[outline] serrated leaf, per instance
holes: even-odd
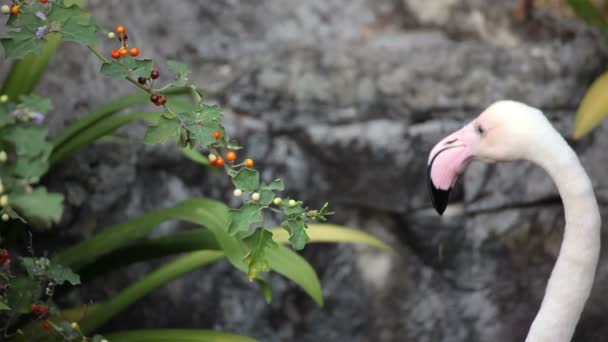
[[[128,70],[122,65],[118,62],[117,61],[113,61],[110,63],[103,63],[100,70],[101,73],[107,76],[119,78],[124,78],[128,76],[129,74]]]
[[[12,142],[15,147],[16,154],[20,157],[24,156],[29,157],[36,157],[42,155],[50,148],[50,144],[46,141],[47,133],[47,129],[42,127],[26,126],[18,126],[20,127],[15,127],[7,131],[5,135],[1,139]]]
[[[270,270],[270,266],[265,254],[267,248],[276,248],[279,246],[272,240],[272,232],[263,228],[258,228],[253,234],[242,240],[248,246],[249,250],[248,254],[243,259],[245,263],[249,266],[248,275],[251,281],[257,277],[259,273],[268,271]]]
[[[259,191],[259,195],[260,193],[260,199],[257,201],[260,205],[265,206],[269,205],[273,200],[275,196],[274,192],[270,190],[264,189]]]
[[[83,45],[90,45],[92,46],[100,44],[96,34],[97,30],[97,25],[93,17],[90,18],[88,23],[84,24],[82,22],[82,18],[74,17],[69,17],[63,24],[61,27],[61,31],[63,40],[68,41],[73,41],[79,43]]]
[[[148,127],[143,141],[147,144],[155,144],[159,143],[163,144],[169,139],[177,139],[179,136],[179,130],[180,126],[177,120],[161,117],[157,125]]]
[[[263,222],[264,218],[259,205],[254,203],[249,203],[238,209],[231,209],[230,214],[231,220],[228,229],[228,233],[233,235],[239,232],[248,231],[251,225]]]
[[[253,169],[247,168],[243,168],[238,171],[236,175],[231,179],[236,188],[243,190],[243,191],[252,192],[258,189],[259,185],[259,175],[258,171]]]
[[[284,182],[280,179],[276,179],[269,184],[263,187],[265,189],[271,190],[282,191],[284,190]]]
[[[17,159],[14,163],[12,167],[12,175],[22,178],[40,177],[44,175],[48,171],[49,167],[49,157],[52,151],[51,147],[49,146],[41,155],[34,157],[21,157]]]
[[[608,97],[605,96],[608,92],[608,72],[605,72],[591,84],[583,98],[576,113],[573,131],[573,137],[577,139],[587,134],[601,123],[608,115]]]
[[[149,59],[146,59],[142,60],[136,60],[135,66],[132,71],[135,75],[145,77],[149,77],[150,74],[154,67],[153,62],[153,61]]]
[[[29,95],[25,95],[20,96],[21,106],[36,112],[45,113],[49,112],[53,107],[51,100],[49,98],[40,96],[33,94]]]
[[[79,275],[75,274],[71,269],[62,265],[56,263],[52,263],[48,271],[48,277],[61,286],[66,281],[72,285],[80,285],[80,279]]]
[[[12,31],[8,33],[8,37],[0,39],[0,44],[2,44],[6,58],[21,59],[26,56],[31,54],[38,55],[40,54],[45,44],[44,40],[37,37],[32,33],[28,32]]]
[[[296,219],[289,219],[284,226],[290,233],[289,241],[296,250],[302,250],[305,246],[310,240],[305,230],[306,226],[301,217]]]
[[[178,76],[182,75],[186,75],[190,73],[190,71],[187,65],[183,63],[173,60],[168,60],[167,63],[167,67]]]
[[[61,219],[62,211],[63,195],[56,193],[48,193],[45,187],[39,186],[30,193],[18,194],[12,195],[9,200],[9,204],[22,216],[34,225],[43,227],[48,226],[53,222],[57,222]]]

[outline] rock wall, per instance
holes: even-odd
[[[587,85],[607,66],[605,39],[572,18],[540,9],[522,23],[511,16],[516,1],[452,0],[437,1],[377,0],[140,1],[94,0],[89,5],[101,23],[111,27],[121,22],[130,29],[129,37],[145,58],[182,60],[193,67],[195,79],[209,90],[209,100],[225,107],[227,128],[247,147],[246,153],[257,161],[264,178],[284,177],[292,195],[316,205],[328,199],[337,213],[333,222],[356,227],[383,238],[397,249],[396,256],[365,247],[348,245],[311,245],[303,252],[320,274],[327,304],[321,309],[293,284],[274,274],[271,278],[275,301],[267,306],[256,288],[225,262],[192,273],[155,292],[109,324],[107,329],[130,329],[146,327],[188,327],[221,329],[249,335],[264,341],[330,341],[503,342],[522,341],[537,310],[561,240],[563,223],[561,203],[553,183],[540,168],[524,162],[496,165],[474,163],[460,183],[446,215],[439,217],[431,210],[424,180],[427,154],[434,143],[497,99],[512,98],[541,108],[566,135],[576,107]],[[119,132],[127,143],[99,143],[60,166],[48,181],[54,189],[67,193],[67,208],[60,244],[80,239],[112,223],[198,195],[232,201],[227,177],[209,172],[180,156],[172,146],[152,147],[142,145],[143,125],[133,125]],[[99,76],[97,60],[78,46],[65,46],[54,59],[39,92],[57,99],[51,123],[53,133],[87,111],[111,99],[135,91],[129,84]],[[608,297],[601,291],[608,286],[608,263],[603,252],[595,287],[574,340],[585,342],[607,340]],[[606,217],[608,125],[604,125],[575,147],[591,176]],[[70,300],[102,300],[154,268],[156,264],[137,265],[73,294]],[[176,222],[162,225],[155,235],[182,228]]]

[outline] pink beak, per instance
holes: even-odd
[[[472,124],[468,125],[444,138],[431,150],[429,157],[427,169],[427,180],[433,206],[441,216],[447,207],[450,192],[458,177],[466,167],[474,158],[474,150],[476,145],[479,140],[479,136]]]

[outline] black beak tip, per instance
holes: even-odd
[[[429,165],[427,175],[427,181],[429,192],[431,199],[432,205],[439,215],[443,214],[447,206],[451,189],[443,190],[439,189],[434,185],[430,175],[431,165]]]

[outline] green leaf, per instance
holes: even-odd
[[[205,166],[210,166],[210,164],[208,158],[203,155],[198,151],[192,148],[188,147],[184,147],[182,148],[181,149],[182,153],[191,160],[196,162]]]
[[[269,184],[264,186],[263,188],[265,189],[272,190],[283,191],[284,189],[284,182],[280,179],[276,179]]]
[[[7,38],[0,39],[0,45],[1,43],[5,52],[5,57],[8,58],[20,59],[31,54],[40,55],[41,51],[45,44],[44,40],[36,37],[33,33],[21,31],[10,31]]]
[[[608,72],[605,72],[593,82],[585,94],[580,104],[575,117],[573,132],[573,136],[576,140],[587,134],[601,123],[608,115],[608,97],[604,96],[608,93]]]
[[[21,313],[25,313],[29,312],[29,307],[30,305],[38,295],[40,288],[40,284],[35,280],[24,276],[18,275],[10,280],[10,284],[8,296],[7,295],[8,305],[15,311]]]
[[[163,116],[161,116],[157,124],[157,125],[148,127],[143,141],[147,144],[155,144],[159,143],[163,144],[167,142],[168,139],[176,140],[179,136],[179,132],[180,126],[178,121],[174,119],[169,119]]]
[[[61,31],[63,35],[63,40],[68,41],[73,41],[79,43],[83,45],[89,45],[94,46],[100,44],[96,34],[97,30],[97,24],[92,16],[87,23],[82,23],[82,18],[74,17],[68,17],[65,21],[61,27]]]
[[[177,75],[178,75],[178,77],[181,75],[186,75],[190,73],[190,71],[187,65],[183,63],[173,60],[168,60],[167,62],[167,66],[169,69],[171,71]]]
[[[7,310],[11,310],[11,308],[6,304],[4,302],[0,301],[0,311]]]
[[[142,60],[136,60],[135,66],[132,70],[132,71],[135,75],[145,77],[149,77],[150,74],[154,67],[153,61],[149,59],[146,59]]]
[[[128,69],[123,66],[123,65],[116,61],[112,61],[111,63],[103,63],[100,70],[101,73],[107,76],[119,78],[123,78],[128,77],[129,73]]]
[[[248,254],[244,257],[244,261],[249,267],[248,275],[251,282],[257,277],[259,273],[268,271],[270,270],[270,266],[266,257],[266,249],[278,248],[278,244],[275,243],[272,238],[273,234],[269,230],[262,228],[258,228],[254,233],[243,240],[244,243],[248,246],[249,250]]]
[[[105,335],[106,339],[113,342],[164,342],[168,341],[175,342],[257,342],[254,339],[234,334],[219,332],[208,330],[187,330],[169,329],[159,330],[148,329],[144,330],[112,333]]]
[[[260,190],[260,199],[257,201],[260,205],[265,206],[269,205],[273,200],[275,196],[274,192],[269,190],[263,189],[265,190]]]
[[[0,128],[4,127],[4,126],[12,124],[15,122],[15,118],[11,115],[10,116],[4,105],[0,105]]]
[[[267,280],[259,276],[254,279],[259,286],[263,296],[267,304],[270,304],[272,300],[272,289],[270,285],[267,281]]]
[[[287,222],[283,225],[290,233],[289,241],[290,241],[292,245],[296,250],[300,250],[304,248],[306,244],[311,240],[306,233],[306,225],[301,217],[296,218],[287,220]]]
[[[80,279],[79,275],[75,274],[71,269],[62,265],[56,263],[52,263],[48,271],[48,275],[50,279],[54,280],[57,284],[61,285],[66,281],[73,285],[80,285]]]
[[[48,226],[53,222],[59,222],[62,214],[62,209],[63,195],[56,193],[48,193],[45,187],[39,186],[30,193],[16,194],[9,197],[9,203],[18,213],[24,217],[34,225],[44,227]]]
[[[189,112],[180,112],[177,116],[180,121],[185,128],[190,131],[199,144],[206,146],[216,142],[213,132],[218,131],[224,136],[224,131],[218,120],[219,116],[216,112],[201,110],[203,111]]]
[[[8,130],[4,136],[0,138],[11,142],[15,145],[16,152],[19,157],[37,157],[46,154],[50,150],[50,145],[46,140],[47,134],[47,130],[46,128],[31,126],[19,126]]]
[[[248,168],[243,168],[238,171],[236,175],[231,179],[236,188],[240,189],[247,192],[252,192],[258,189],[259,185],[259,174],[256,170]]]
[[[227,231],[228,233],[233,235],[239,232],[244,231],[248,231],[250,226],[257,223],[263,222],[264,217],[263,216],[261,209],[259,205],[255,203],[249,203],[238,209],[231,209],[230,212],[231,221]]]
[[[50,111],[53,107],[51,100],[49,98],[40,96],[33,94],[28,95],[24,95],[20,96],[21,106],[33,111],[42,113],[46,113]]]
[[[282,200],[282,205],[285,215],[293,217],[294,216],[301,216],[303,213],[303,209],[301,205],[301,202],[297,202],[297,203],[294,207],[289,206],[289,200]]]
[[[574,11],[578,17],[579,17],[589,24],[597,26],[605,30],[608,29],[608,24],[606,20],[598,9],[592,4],[590,0],[567,0],[567,2]]]

